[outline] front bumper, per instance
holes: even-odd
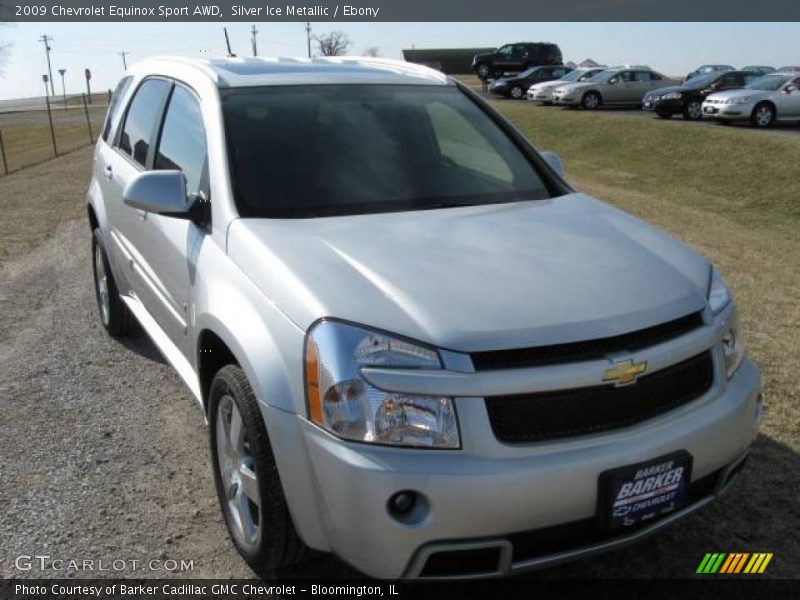
[[[451,573],[460,577],[499,575],[550,565],[610,549],[634,541],[686,515],[712,500],[729,483],[728,472],[735,469],[756,435],[761,412],[759,371],[747,358],[730,381],[717,382],[706,396],[664,415],[629,428],[596,435],[533,444],[507,445],[497,442],[490,429],[484,403],[478,398],[456,398],[464,448],[458,451],[401,449],[343,442],[300,417],[293,417],[304,439],[318,503],[309,519],[321,518],[327,549],[368,575],[383,578],[427,576],[425,566],[430,556],[462,550],[489,550],[500,558],[487,567]],[[693,455],[692,485],[707,486],[684,508],[625,536],[579,538],[572,544],[559,541],[533,555],[519,548],[531,548],[525,537],[537,539],[538,533],[593,520],[597,509],[598,476],[604,471],[658,457],[682,449]],[[391,516],[386,503],[394,493],[413,489],[424,497],[427,510],[414,523],[403,523]],[[304,521],[303,510],[289,499],[295,521]]]
[[[655,112],[659,114],[666,114],[673,115],[683,113],[683,99],[660,99],[656,100],[645,98],[642,105],[643,109]]]
[[[581,98],[578,94],[560,94],[552,93],[552,102],[557,105],[568,106],[576,106],[580,104]]]
[[[750,103],[738,104],[720,104],[704,102],[702,106],[703,116],[705,118],[719,120],[727,120],[731,121],[746,120],[750,118],[754,105]]]
[[[527,93],[527,98],[532,101],[540,103],[553,103],[553,94],[552,90],[540,90],[530,91],[530,89]]]

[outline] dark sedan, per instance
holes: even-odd
[[[566,74],[572,70],[570,68],[562,65],[546,65],[533,67],[517,75],[498,79],[491,83],[488,90],[493,93],[504,97],[518,99],[523,99],[528,88],[532,85],[543,82],[561,79]]]
[[[686,120],[699,120],[703,117],[702,104],[708,94],[721,91],[742,88],[751,80],[761,77],[763,73],[752,71],[737,71],[719,72],[715,71],[707,74],[694,77],[680,86],[661,88],[649,92],[643,99],[642,108],[656,113],[660,118],[667,118],[681,113]]]

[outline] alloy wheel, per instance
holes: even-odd
[[[521,99],[523,95],[523,91],[522,87],[518,86],[514,86],[511,90],[511,94],[512,98],[517,99]]]
[[[771,109],[768,106],[764,105],[759,107],[756,111],[755,118],[756,124],[760,127],[766,127],[770,125],[773,119],[773,114]]]
[[[225,395],[220,400],[216,420],[216,445],[219,473],[225,492],[225,509],[228,513],[233,533],[239,543],[244,546],[253,547],[258,545],[261,533],[261,499],[258,480],[255,470],[255,466],[241,414],[231,395]]]
[[[110,302],[108,282],[108,278],[105,266],[105,261],[102,250],[99,244],[95,244],[94,253],[94,270],[98,304],[101,315],[102,322],[108,326],[110,319]]]
[[[688,104],[686,111],[687,111],[687,116],[692,120],[698,120],[702,118],[702,106],[700,102],[696,101],[693,101]]]

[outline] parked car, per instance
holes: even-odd
[[[553,104],[571,107],[582,107],[589,110],[595,110],[602,106],[621,105],[640,105],[645,94],[653,89],[680,83],[644,66],[624,66],[605,70],[586,81],[559,86],[553,92]]]
[[[679,86],[660,88],[646,94],[641,107],[645,110],[654,111],[660,118],[668,118],[676,114],[682,114],[686,120],[700,120],[703,116],[702,102],[710,94],[721,91],[742,88],[749,82],[762,76],[762,73],[751,71],[741,71],[721,72],[716,71],[695,77]]]
[[[765,75],[748,83],[743,89],[715,93],[707,97],[702,106],[704,116],[725,123],[737,121],[749,121],[752,125],[763,128],[771,125],[776,121],[789,121],[800,120],[800,73],[777,72]]]
[[[735,67],[728,65],[702,65],[690,73],[686,76],[685,81],[689,80],[696,76],[706,74],[715,71],[731,71],[735,70]]]
[[[775,68],[770,66],[756,65],[752,65],[750,66],[746,66],[741,69],[743,71],[752,71],[757,72],[765,74],[777,71]]]
[[[563,84],[586,81],[607,68],[608,67],[602,66],[588,68],[577,68],[567,73],[560,79],[552,81],[536,83],[530,86],[527,91],[527,98],[538,103],[549,105],[553,103],[552,98],[552,91]]]
[[[562,177],[559,157],[538,151],[508,121],[470,90],[430,68],[383,59],[349,58],[298,60],[157,58],[137,64],[124,75],[97,146],[87,198],[96,296],[101,323],[112,337],[126,334],[136,319],[184,380],[208,420],[211,461],[218,498],[233,544],[255,572],[266,574],[302,561],[310,548],[333,553],[373,578],[500,576],[590,555],[641,539],[698,510],[726,490],[742,467],[762,414],[759,369],[746,357],[731,291],[707,259],[665,232],[571,188]]]
[[[535,66],[515,76],[511,76],[498,79],[492,82],[488,88],[491,93],[502,96],[507,98],[520,99],[524,98],[526,90],[532,85],[542,82],[548,82],[560,79],[570,72],[570,68],[563,66]]]
[[[473,70],[483,81],[505,73],[518,73],[537,65],[561,65],[563,61],[561,51],[557,45],[552,43],[545,43],[519,42],[504,45],[494,52],[474,55],[472,66]]]

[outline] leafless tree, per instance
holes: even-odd
[[[351,44],[351,41],[346,33],[337,30],[314,37],[319,49],[319,53],[323,56],[340,56],[346,54]]]
[[[363,56],[374,57],[379,57],[380,55],[380,48],[377,46],[372,46],[365,49],[363,54],[365,55]]]

